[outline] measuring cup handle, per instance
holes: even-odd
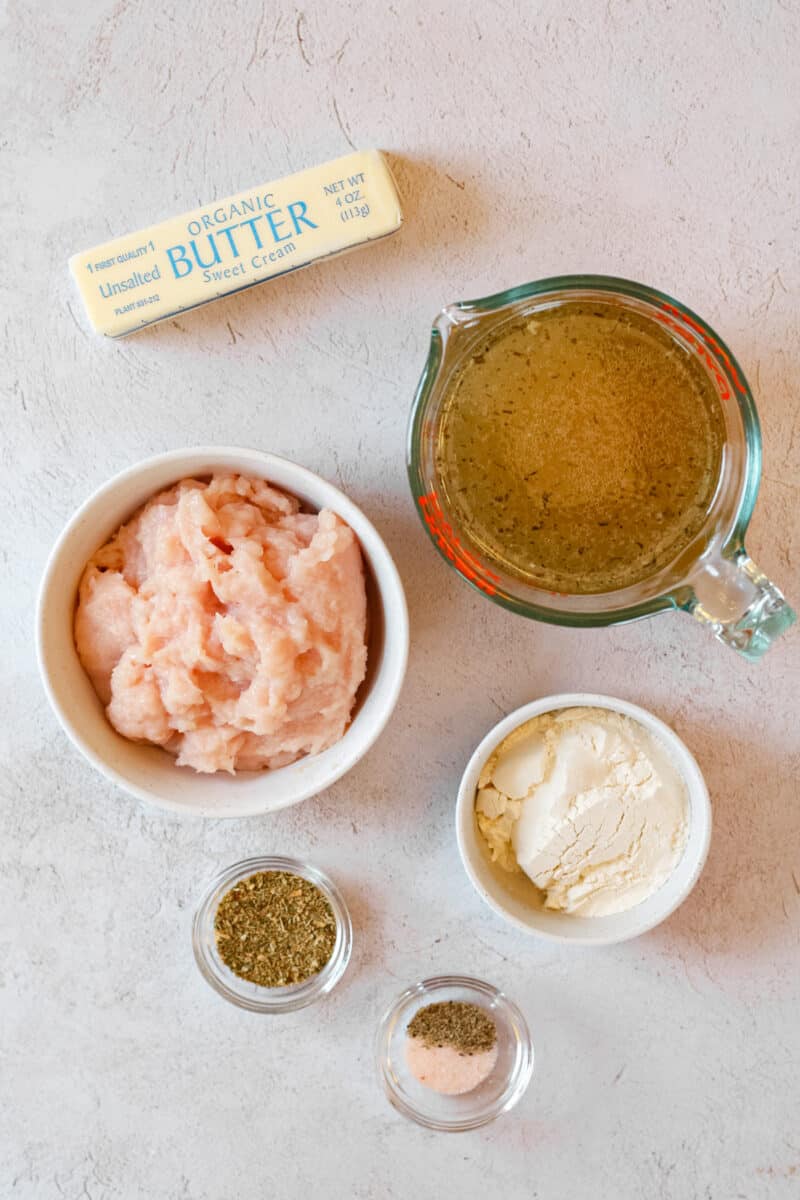
[[[693,595],[686,607],[695,617],[708,626],[718,639],[751,661],[759,659],[776,639],[789,628],[796,619],[796,614],[786,601],[781,591],[763,573],[742,548],[734,558],[721,558],[702,564],[692,581]]]

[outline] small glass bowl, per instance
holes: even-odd
[[[266,856],[247,859],[231,866],[213,880],[200,903],[193,922],[192,939],[195,959],[203,977],[223,997],[237,1006],[254,1012],[275,1014],[290,1012],[306,1007],[329,993],[342,977],[350,959],[353,938],[351,918],[341,893],[325,875],[314,867],[291,858],[278,856]],[[217,909],[224,895],[234,886],[249,876],[262,871],[282,871],[297,875],[313,883],[327,899],[335,916],[337,928],[336,941],[330,958],[321,971],[300,983],[282,987],[268,988],[243,979],[230,970],[221,959],[217,949],[214,926]]]
[[[423,980],[405,990],[392,1004],[381,1021],[376,1042],[377,1065],[384,1089],[392,1105],[407,1117],[428,1128],[452,1133],[482,1127],[513,1107],[525,1093],[533,1072],[534,1051],[527,1025],[519,1009],[500,991],[488,983],[470,977],[442,976]],[[444,1095],[422,1085],[414,1077],[406,1064],[404,1052],[408,1025],[418,1010],[429,1003],[455,1001],[475,1004],[489,1013],[497,1027],[498,1058],[489,1076],[472,1091],[459,1095]]]

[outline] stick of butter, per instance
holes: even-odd
[[[403,221],[398,195],[388,166],[379,150],[355,153],[241,193],[73,256],[69,263],[94,330],[109,337],[119,337],[208,302],[300,268],[320,259],[345,252],[397,231]]]

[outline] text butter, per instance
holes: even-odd
[[[70,264],[94,330],[107,336],[119,337],[192,308],[297,269],[325,257],[345,252],[397,231],[402,221],[399,198],[388,166],[379,151],[358,152],[244,192],[71,257]]]

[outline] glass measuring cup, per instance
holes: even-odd
[[[740,366],[726,345],[702,319],[664,293],[627,280],[589,275],[555,277],[527,284],[478,300],[452,304],[443,309],[433,324],[428,358],[415,395],[409,425],[407,454],[409,478],[419,515],[440,554],[473,586],[495,602],[522,615],[557,624],[588,627],[620,623],[678,608],[705,623],[717,638],[751,660],[757,659],[796,618],[779,589],[768,580],[745,551],[744,535],[753,511],[761,472],[761,432],[753,398]],[[487,558],[448,509],[446,496],[438,481],[435,454],[439,417],[453,381],[479,341],[505,324],[569,301],[595,299],[658,321],[685,352],[697,356],[720,395],[726,430],[719,480],[704,523],[692,542],[670,563],[642,581],[618,590],[593,594],[569,594],[546,591],[505,572],[497,561]]]

